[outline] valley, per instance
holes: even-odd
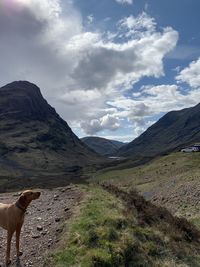
[[[65,266],[72,267],[112,267],[137,266],[162,267],[187,266],[196,267],[200,266],[200,213],[199,209],[200,199],[200,152],[188,153],[180,152],[180,148],[191,144],[199,138],[198,130],[199,106],[173,113],[168,113],[139,137],[128,144],[97,137],[87,137],[80,140],[72,131],[68,125],[47,102],[42,96],[39,88],[35,85],[28,82],[15,82],[0,88],[1,117],[0,126],[0,200],[7,203],[14,200],[24,188],[39,188],[42,192],[41,200],[30,207],[27,216],[27,223],[23,231],[26,250],[20,261],[13,255],[13,266],[61,267]],[[3,257],[6,238],[2,231],[2,240],[0,256]],[[41,239],[40,249],[35,248]],[[177,119],[179,127],[174,127]],[[171,130],[174,138],[170,136]],[[185,132],[184,138],[181,132]],[[25,241],[30,239],[34,242]]]

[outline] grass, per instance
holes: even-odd
[[[196,217],[191,220],[194,225],[199,229],[200,229],[200,217]]]
[[[195,267],[200,266],[200,259],[196,252],[196,243],[192,240],[188,241],[183,234],[184,230],[177,230],[173,223],[166,220],[160,221],[154,218],[159,218],[160,210],[145,208],[137,208],[137,204],[131,208],[127,201],[114,192],[103,189],[94,185],[90,185],[89,187],[85,187],[86,196],[81,205],[79,213],[67,224],[63,238],[62,244],[58,250],[51,255],[51,264],[47,261],[45,266],[62,267],[127,267],[155,267],[190,266]],[[136,194],[137,203],[146,203],[144,199],[141,202],[141,197]],[[149,216],[150,211],[152,222],[148,223],[144,215]],[[144,207],[152,206],[147,202]],[[144,213],[140,213],[143,209]],[[183,226],[187,228],[187,224]]]
[[[200,234],[197,228],[200,228],[200,218],[198,210],[199,196],[198,188],[200,164],[200,153],[182,154],[184,153],[174,153],[155,160],[142,166],[120,169],[109,168],[99,171],[90,178],[90,185],[84,187],[86,197],[81,204],[79,213],[71,219],[70,223],[67,223],[64,234],[62,244],[58,250],[52,253],[51,257],[51,265],[47,259],[47,266],[60,267],[149,267],[200,267],[200,255],[199,244]],[[147,198],[151,199],[154,203],[169,207],[173,211],[182,215],[190,213],[190,219],[193,224],[184,219],[178,217],[174,217],[166,208],[157,206],[146,200],[135,191],[130,188],[135,188]],[[96,184],[101,185],[104,180],[103,187]]]
[[[69,230],[69,235],[66,248],[54,255],[54,262],[55,266],[78,266],[81,261],[83,266],[113,266],[113,261],[120,261],[120,256],[113,251],[118,251],[118,244],[124,232],[126,232],[126,222],[123,213],[123,207],[120,201],[107,192],[99,188],[89,189],[87,198],[81,205],[80,215],[75,220],[72,224]]]
[[[174,213],[181,216],[197,216],[196,212],[198,211],[198,196],[197,198],[200,176],[200,153],[184,153],[178,152],[155,159],[148,163],[147,164],[131,168],[119,169],[119,165],[116,169],[105,169],[96,173],[91,180],[97,182],[108,181],[128,191],[131,188],[135,188],[148,199],[155,200],[155,203],[167,207]]]
[[[98,172],[92,179],[96,181],[115,180],[115,182],[118,182],[125,186],[133,185],[138,187],[138,189],[147,183],[150,188],[154,186],[155,183],[157,183],[168,180],[172,178],[176,177],[182,180],[188,180],[188,181],[196,179],[199,174],[200,162],[200,153],[182,153],[178,152],[165,156],[164,156],[154,160],[147,164],[140,166],[132,168],[120,169],[114,170],[108,171],[110,170],[103,170]]]

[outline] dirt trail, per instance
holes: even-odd
[[[44,256],[52,247],[56,247],[56,243],[58,242],[61,235],[63,222],[71,216],[75,207],[81,198],[82,194],[77,186],[71,185],[70,186],[49,190],[41,190],[42,194],[40,198],[32,203],[29,208],[25,217],[25,222],[22,230],[21,239],[21,248],[24,254],[20,257],[20,261],[16,259],[15,240],[15,236],[13,236],[11,254],[12,264],[9,266],[22,267],[43,267]],[[4,267],[6,242],[6,232],[0,228],[0,267]],[[16,194],[6,193],[4,194],[0,194],[0,202],[7,203],[13,202],[18,198]]]

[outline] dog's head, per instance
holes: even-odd
[[[20,196],[22,196],[26,198],[26,199],[31,201],[39,198],[41,194],[40,192],[36,192],[32,190],[27,190],[23,192],[22,192]]]
[[[30,204],[31,202],[31,201],[35,200],[39,198],[41,194],[40,192],[36,192],[32,190],[27,190],[21,193],[18,201],[19,201],[22,206],[26,206]]]

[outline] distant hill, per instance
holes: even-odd
[[[84,143],[99,154],[102,155],[106,156],[110,156],[116,153],[120,147],[121,147],[125,144],[122,142],[118,142],[120,141],[105,139],[107,138],[96,137],[90,136],[92,137],[85,137],[81,139]]]
[[[55,109],[51,107],[43,97],[39,88],[35,85],[26,81],[17,81],[9,84],[0,88],[0,165],[1,177],[13,176],[22,177],[33,176],[37,174],[49,173],[49,174],[66,172],[69,170],[74,170],[82,166],[99,161],[99,156],[85,145],[72,131],[66,122],[56,113]]]
[[[198,105],[178,111],[172,111],[163,116],[160,120],[150,127],[141,135],[137,138],[128,144],[119,149],[118,155],[128,157],[132,157],[136,158],[139,156],[151,157],[175,150],[179,149],[184,146],[196,142],[200,142],[200,103]]]

